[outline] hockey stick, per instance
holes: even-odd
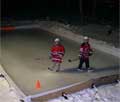
[[[79,59],[81,55],[78,55],[78,57],[73,59],[68,59],[68,62],[73,62],[79,60]],[[93,52],[91,52],[90,51],[89,56],[92,56],[93,54]]]

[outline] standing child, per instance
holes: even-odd
[[[65,49],[63,45],[60,43],[60,39],[59,38],[55,38],[57,39],[54,39],[54,44],[51,48],[51,50],[50,57],[53,63],[53,66],[51,68],[47,68],[52,71],[53,71],[56,66],[57,68],[56,72],[58,72],[60,71],[60,66],[62,62],[63,57],[65,53]]]
[[[89,61],[89,56],[91,56],[93,52],[93,51],[89,43],[89,39],[86,35],[84,38],[84,42],[81,44],[80,49],[80,56],[79,54],[80,60],[78,70],[80,71],[84,70],[82,68],[83,63],[85,63],[86,67],[86,70],[88,70],[88,72],[93,69],[90,68]]]

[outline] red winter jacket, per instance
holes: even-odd
[[[64,46],[60,44],[56,45],[53,45],[51,49],[51,53],[52,61],[55,62],[61,63],[62,61],[63,55],[64,57],[65,51]]]
[[[90,55],[93,51],[89,43],[82,43],[80,47],[80,56],[85,59],[89,58]]]

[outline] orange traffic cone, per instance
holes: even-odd
[[[35,87],[37,90],[41,88],[41,85],[39,80],[37,80]]]

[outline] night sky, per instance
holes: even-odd
[[[35,14],[36,16],[38,15],[42,16],[43,15],[49,15],[50,12],[64,12],[62,11],[66,12],[71,11],[72,13],[78,11],[79,11],[79,7],[78,2],[79,4],[78,0],[28,0],[30,1],[26,0],[2,0],[2,10],[4,10],[4,12],[2,14],[6,16],[9,15],[13,15],[11,16],[18,15],[22,15],[20,16],[29,14],[31,15]]]
[[[21,18],[26,19],[24,18],[31,19],[39,19],[39,18],[48,16],[55,17],[61,17],[65,18],[65,17],[69,18],[72,17],[76,19],[76,18],[80,16],[80,5],[79,0],[1,0],[2,2],[2,18],[8,17],[6,18]],[[97,1],[95,11],[95,16],[99,18],[112,19],[118,19],[118,1],[120,0],[95,0]],[[94,0],[83,0],[82,6],[83,11],[83,15],[86,16],[92,16]]]

